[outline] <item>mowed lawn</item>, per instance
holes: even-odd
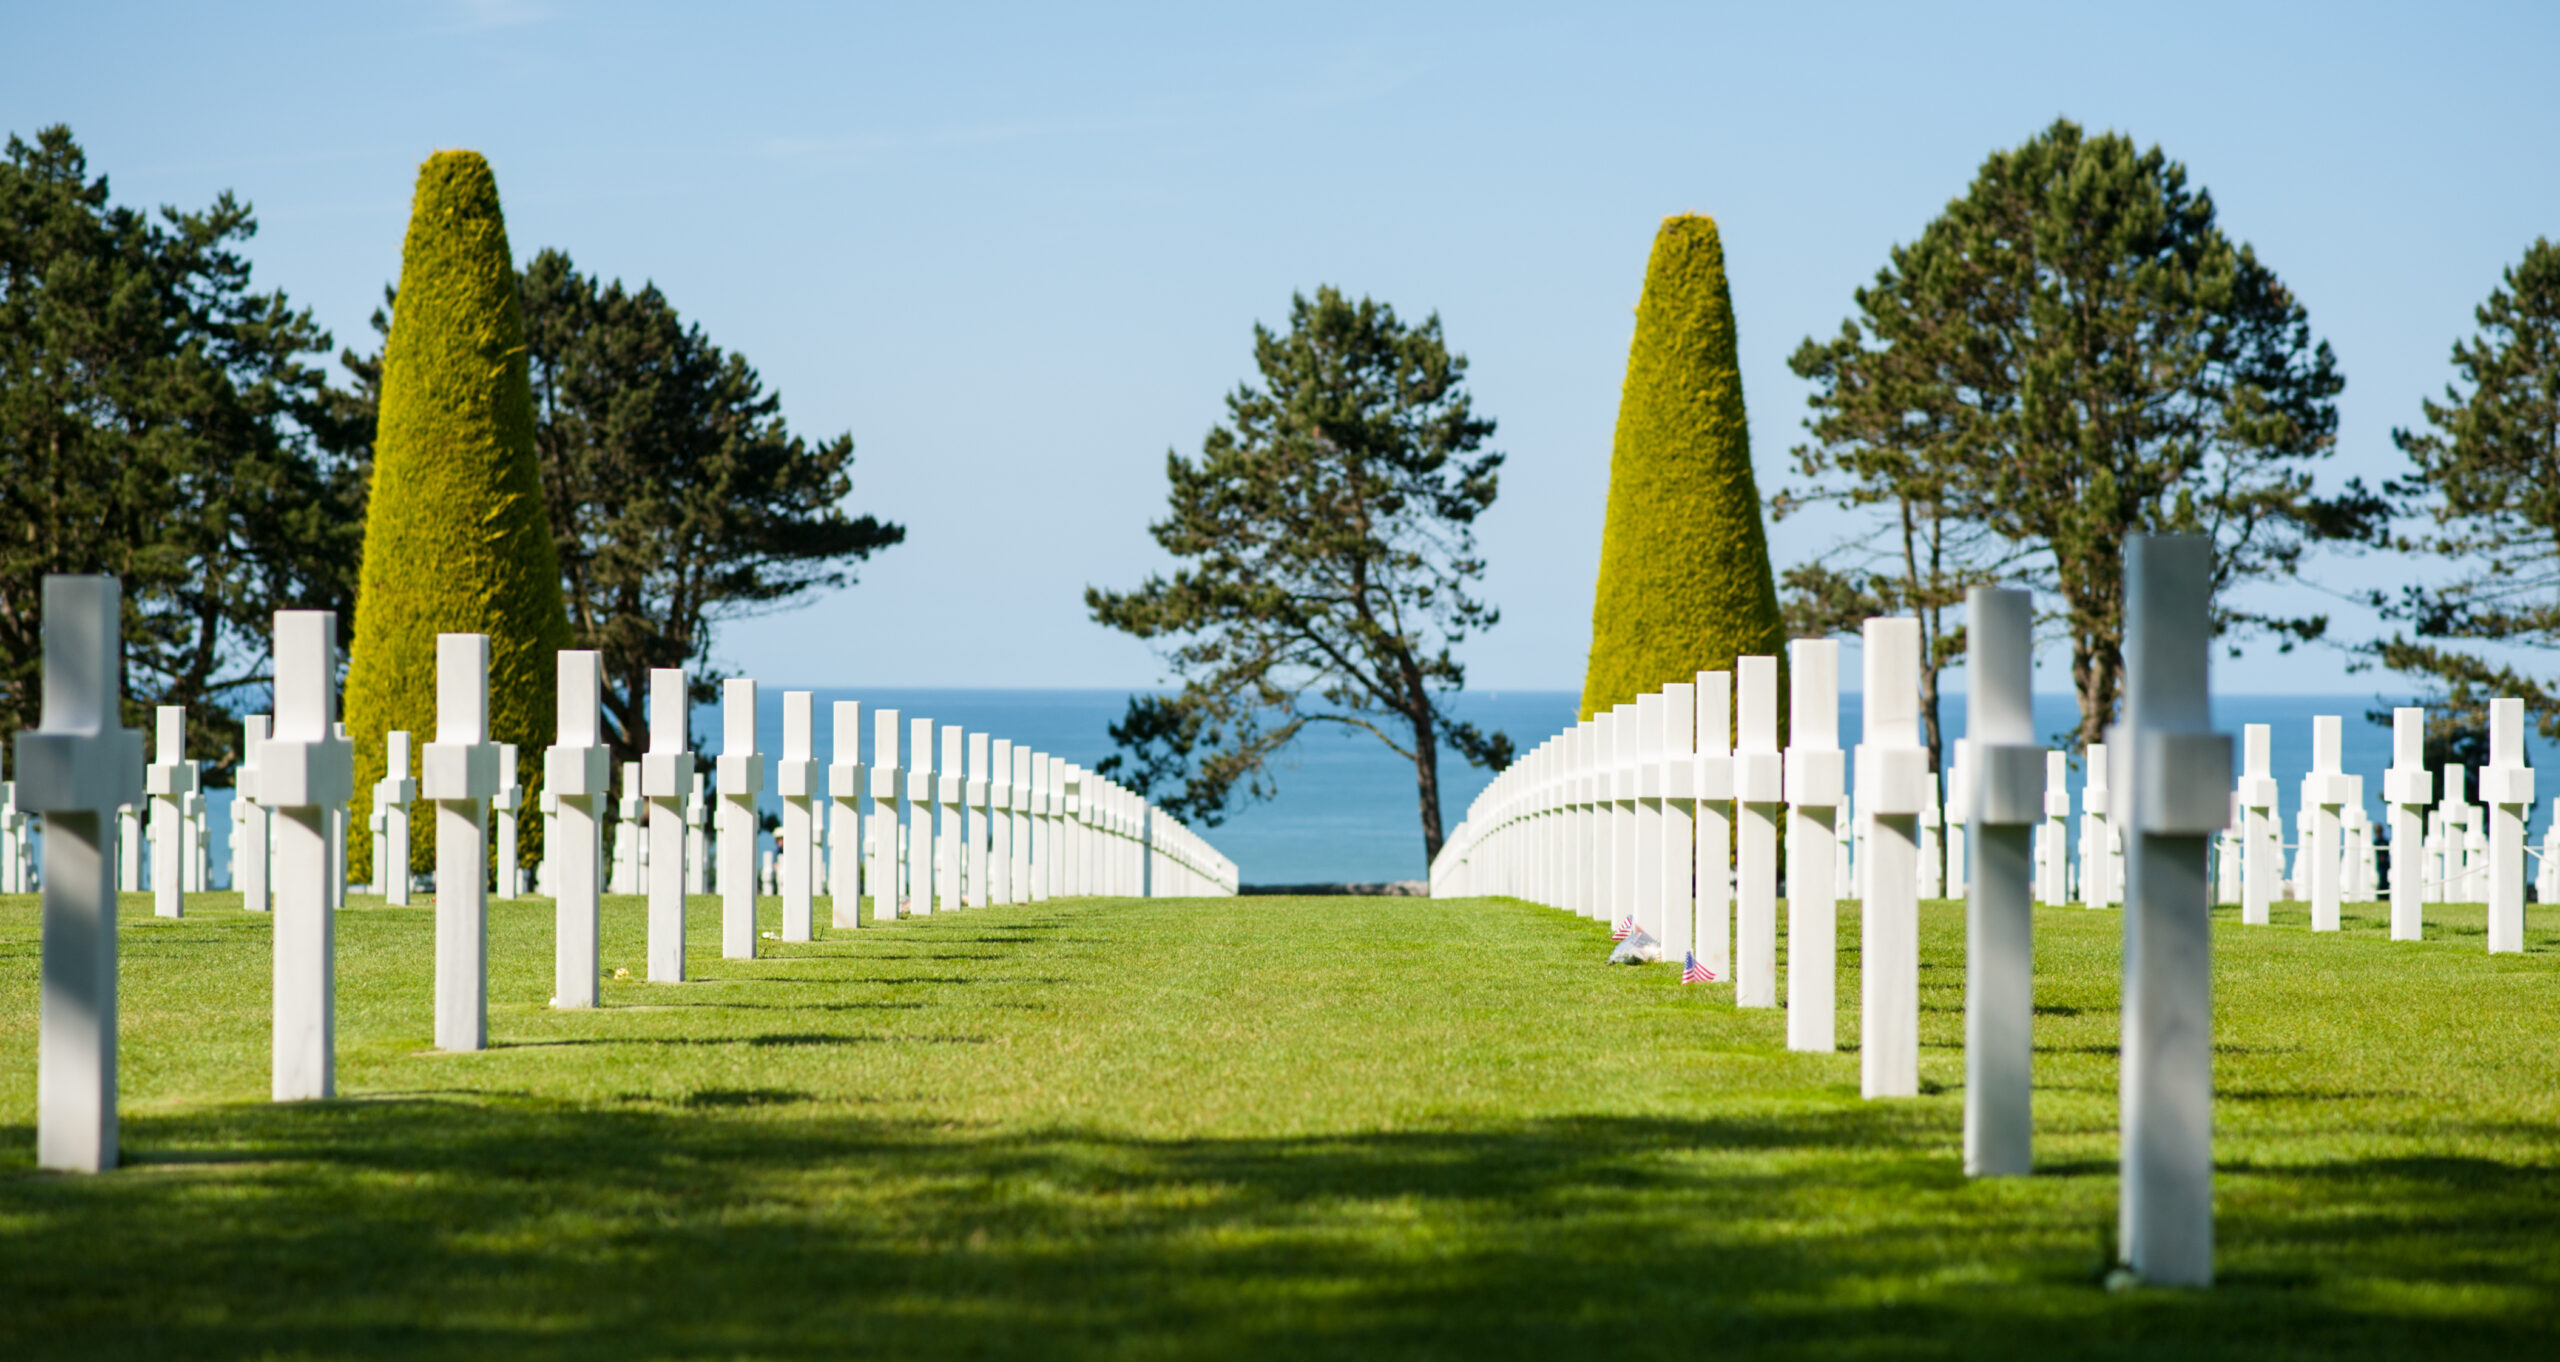
[[[1671,967],[1607,968],[1604,928],[1521,902],[1330,898],[1057,903],[941,916],[720,960],[716,902],[694,903],[691,983],[607,982],[601,1011],[550,1011],[551,909],[538,899],[493,905],[491,1051],[431,1052],[431,909],[360,900],[339,918],[340,1101],[268,1104],[269,929],[218,895],[168,925],[131,895],[123,935],[124,1170],[94,1178],[33,1172],[38,916],[32,899],[0,900],[0,1358],[229,1357],[844,1358],[962,1355],[1161,1357],[1949,1356],[2555,1357],[2560,1342],[2560,912],[2535,906],[2525,956],[2487,957],[2478,907],[2437,910],[2428,944],[2391,945],[2373,908],[2319,939],[2293,904],[2273,927],[2216,930],[2220,1286],[2209,1292],[2102,1290],[2115,1198],[2118,914],[2039,910],[2037,1175],[1978,1183],[1960,1176],[1962,908],[1931,904],[1924,919],[1925,1097],[1861,1102],[1854,1055],[1788,1055],[1781,1012],[1736,1012],[1728,986],[1680,987]],[[606,967],[643,972],[641,901],[607,901]],[[1855,1009],[1857,954],[1847,940],[1839,993]]]

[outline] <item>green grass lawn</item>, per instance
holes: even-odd
[[[601,1011],[551,1012],[548,903],[495,905],[490,1052],[431,1052],[431,909],[359,905],[340,916],[340,1101],[267,1104],[268,926],[216,895],[176,925],[129,896],[123,941],[123,1171],[87,1178],[32,1171],[38,914],[29,898],[0,901],[0,1357],[856,1357],[982,1354],[1141,1357],[1955,1356],[2555,1357],[2560,1344],[2560,914],[2536,906],[2525,956],[2487,957],[2478,907],[2438,910],[2428,944],[2391,945],[2374,907],[2320,939],[2294,904],[2269,928],[2217,927],[2219,1287],[2110,1294],[2097,1285],[2115,1205],[2116,913],[2040,909],[2037,1176],[1975,1183],[1960,1176],[1961,908],[1925,910],[1923,1098],[1861,1102],[1855,1057],[1786,1054],[1781,1012],[1737,1013],[1727,986],[1679,987],[1672,967],[1608,968],[1603,927],[1516,902],[1332,898],[1060,903],[942,916],[721,961],[715,903],[696,901],[691,984],[608,981]],[[606,965],[643,972],[641,901],[607,901]],[[1844,940],[1840,997],[1855,1008],[1857,955]]]

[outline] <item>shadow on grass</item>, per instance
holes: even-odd
[[[1712,1119],[1576,1118],[1498,1128],[1276,1138],[1148,1140],[1077,1128],[1003,1134],[850,1116],[797,1090],[732,1086],[663,1099],[661,1108],[406,1096],[290,1107],[246,1106],[127,1123],[135,1166],[115,1177],[0,1177],[0,1332],[10,1356],[831,1357],[923,1354],[1546,1357],[1596,1355],[2188,1356],[2535,1355],[2550,1341],[2551,1285],[2540,1249],[2560,1233],[2560,1180],[2547,1170],[2456,1158],[2387,1159],[2251,1172],[2290,1194],[2339,1202],[2339,1215],[2226,1213],[2226,1283],[2213,1293],[2101,1293],[2089,1240],[2000,1209],[2021,1195],[2111,1201],[2098,1160],[2053,1166],[2028,1183],[1968,1184],[1955,1174],[1939,1130],[1865,1109]],[[1973,1223],[1951,1234],[1940,1212],[1961,1208]]]

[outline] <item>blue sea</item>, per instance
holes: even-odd
[[[1276,799],[1237,810],[1205,836],[1239,864],[1246,884],[1421,880],[1426,872],[1413,767],[1366,734],[1318,727],[1281,760]],[[1011,739],[1091,768],[1112,751],[1106,729],[1125,709],[1126,692],[1110,690],[878,689],[815,691],[820,760],[832,751],[832,701],[859,700],[867,711],[882,706]],[[2272,759],[2289,817],[2298,780],[2310,768],[2313,716],[2333,713],[2344,718],[2344,767],[2364,776],[2369,812],[2380,816],[2380,773],[2390,762],[2390,731],[2363,718],[2380,701],[2350,696],[2229,695],[2215,700],[2215,724],[2238,738],[2244,723],[2272,725]],[[1579,693],[1566,691],[1487,691],[1462,695],[1456,707],[1462,717],[1508,732],[1523,751],[1573,722]],[[1454,829],[1489,776],[1446,752],[1440,764],[1445,826]],[[2076,704],[2068,694],[2037,696],[2038,731],[2056,741],[2076,723]],[[781,689],[759,688],[759,742],[768,757],[781,751]],[[704,751],[716,750],[721,719],[715,704],[696,711],[695,734]],[[1948,740],[1963,736],[1963,696],[1954,693],[1941,704]],[[1849,742],[1859,730],[1859,696],[1843,695],[1841,732]],[[228,790],[211,792],[210,814],[227,848]],[[2542,790],[2531,833],[2539,838],[2560,780]],[[2537,768],[2552,765],[2553,745],[2533,734],[2528,757]],[[228,883],[228,864],[217,864],[216,882]],[[2075,795],[2084,775],[2075,760],[2072,782]]]

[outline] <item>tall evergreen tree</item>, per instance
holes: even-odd
[[[490,635],[490,739],[536,753],[553,738],[558,651],[571,644],[534,444],[533,401],[516,281],[493,173],[478,152],[436,152],[421,168],[404,252],[396,313],[384,355],[356,628],[346,683],[346,721],[355,746],[359,799],[385,771],[384,735],[404,729],[425,744],[435,733],[437,634],[480,633]],[[363,818],[350,819],[349,869],[354,878],[377,880]],[[433,867],[433,820],[420,820],[411,867]],[[538,847],[539,819],[519,820],[528,849]],[[518,762],[538,786],[540,763]]]
[[[1617,422],[1582,709],[1585,718],[1706,669],[1729,669],[1737,656],[1779,653],[1783,635],[1748,438],[1731,302],[1720,236],[1712,218],[1687,214],[1666,219],[1657,234],[1643,285]]]
[[[780,400],[743,356],[712,343],[699,325],[686,323],[654,284],[634,290],[581,273],[564,251],[544,250],[527,266],[522,281],[540,463],[571,627],[578,644],[604,657],[606,738],[621,760],[634,759],[649,743],[645,682],[650,668],[686,667],[699,702],[713,698],[720,676],[710,655],[718,623],[792,608],[814,592],[850,584],[856,565],[905,538],[903,526],[850,510],[854,441],[849,433],[813,441],[788,428]]]
[[[2385,487],[2402,509],[2429,521],[2429,529],[2397,539],[2400,548],[2445,559],[2460,569],[2450,580],[2405,585],[2397,594],[2377,593],[2374,602],[2403,629],[2375,646],[2385,665],[2432,684],[2430,726],[2476,750],[2490,696],[2521,696],[2547,736],[2560,737],[2560,684],[2549,665],[2534,667],[2528,659],[2560,652],[2560,246],[2538,237],[2474,312],[2479,333],[2453,345],[2451,360],[2460,385],[2448,385],[2442,402],[2422,402],[2426,430],[2395,429],[2394,438],[2413,470]]]
[[[1991,529],[1966,503],[1970,426],[1957,395],[1972,385],[1963,371],[1968,349],[1938,343],[1952,319],[1906,265],[1910,247],[1895,248],[1896,267],[1855,295],[1862,320],[1848,322],[1832,342],[1803,341],[1789,363],[1793,372],[1814,384],[1806,427],[1813,439],[1793,452],[1804,482],[1772,498],[1772,517],[1781,519],[1809,505],[1826,504],[1855,511],[1844,539],[1821,558],[1788,568],[1782,580],[1790,636],[1856,635],[1870,616],[1913,616],[1921,630],[1920,700],[1924,739],[1934,761],[1944,762],[1939,673],[1964,655],[1962,607],[1969,588],[1997,581],[2020,565],[2020,547]]]
[[[12,135],[0,160],[0,728],[34,727],[40,705],[42,579],[49,573],[109,572],[123,582],[124,693],[138,723],[159,703],[189,708],[189,754],[209,761],[208,778],[224,783],[237,756],[239,726],[216,717],[263,701],[273,611],[350,605],[362,466],[340,455],[339,429],[316,356],[326,355],[330,338],[279,292],[256,292],[241,245],[257,231],[251,208],[225,192],[199,212],[164,207],[155,215],[116,204],[69,129],[55,125],[26,142]]]
[[[1169,513],[1150,533],[1185,566],[1127,593],[1088,588],[1084,599],[1097,621],[1140,638],[1168,640],[1166,657],[1184,683],[1177,696],[1136,696],[1112,734],[1124,751],[1102,763],[1180,817],[1214,827],[1234,799],[1269,797],[1269,761],[1312,723],[1367,732],[1414,765],[1426,863],[1442,846],[1438,759],[1444,743],[1473,763],[1499,769],[1511,759],[1510,740],[1453,717],[1449,699],[1465,683],[1454,645],[1498,621],[1498,611],[1467,593],[1482,572],[1471,525],[1496,497],[1502,454],[1481,449],[1495,423],[1476,415],[1463,385],[1466,359],[1447,350],[1437,316],[1407,326],[1390,307],[1328,288],[1293,298],[1287,334],[1255,326],[1255,358],[1263,384],[1240,386],[1227,400],[1229,422],[1211,431],[1196,462],[1168,452]]]
[[[2210,195],[2188,187],[2183,167],[2117,133],[2092,137],[2063,119],[2020,147],[1990,156],[1971,185],[1857,296],[1861,314],[1833,341],[1798,353],[1798,369],[1815,380],[1816,433],[1878,500],[1905,504],[1920,489],[1936,514],[1959,517],[2026,551],[2020,574],[2059,596],[2084,741],[2100,741],[2120,702],[2124,629],[2122,583],[2127,537],[2145,531],[2210,534],[2216,546],[2217,623],[2270,631],[2287,646],[2325,631],[2326,617],[2284,618],[2248,611],[2225,592],[2234,585],[2293,574],[2318,540],[2368,542],[2378,533],[2383,502],[2352,480],[2333,498],[2315,491],[2314,468],[2333,451],[2341,380],[2328,345],[2313,338],[2303,306],[2249,247],[2223,234]]]

